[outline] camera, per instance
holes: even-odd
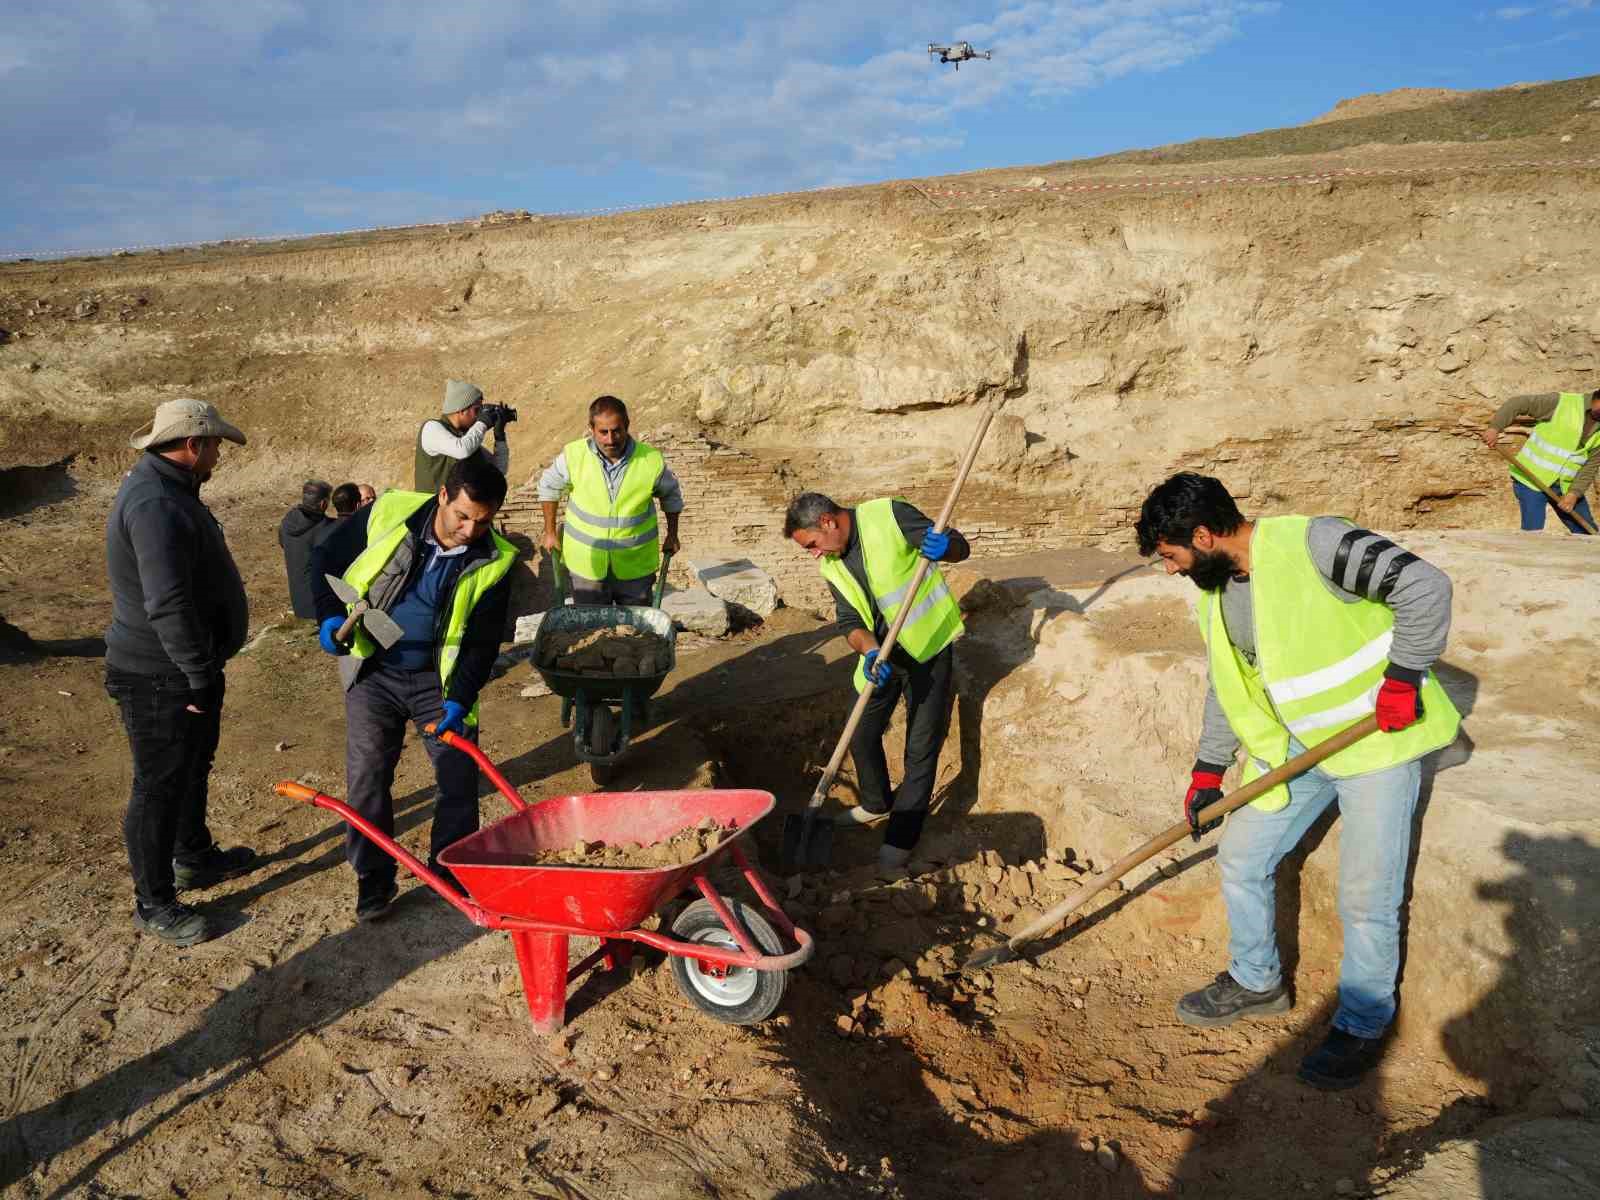
[[[491,427],[502,427],[516,421],[518,417],[517,409],[504,405],[484,405],[480,415],[482,420]]]

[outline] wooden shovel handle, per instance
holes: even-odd
[[[1563,498],[1551,488],[1533,479],[1532,475],[1527,473],[1527,468],[1518,461],[1516,453],[1497,444],[1490,448],[1508,461],[1521,469],[1523,478],[1535,483],[1552,502],[1558,502]],[[1575,511],[1564,513],[1593,536],[1597,534],[1596,527]]]
[[[334,640],[340,643],[347,641],[351,637],[353,629],[365,611],[364,607],[358,606],[346,619],[335,633]]]
[[[1201,810],[1197,821],[1203,826],[1249,803],[1377,730],[1377,717],[1374,713]],[[1182,821],[1169,828],[1095,876],[1075,895],[1053,908],[1006,942],[1007,947],[1013,950],[1047,932],[1091,898],[1120,877],[1191,834],[1188,822]]]

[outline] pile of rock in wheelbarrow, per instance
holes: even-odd
[[[650,676],[664,670],[671,661],[671,652],[666,640],[651,632],[632,626],[612,626],[603,628],[552,634],[540,665],[549,669],[582,674],[632,676]]]

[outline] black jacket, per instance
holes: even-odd
[[[279,526],[278,540],[284,554],[291,602],[295,617],[308,619],[316,616],[316,609],[309,582],[308,570],[313,539],[320,529],[330,523],[320,510],[297,505],[286,514]]]
[[[113,603],[113,619],[105,635],[108,667],[140,674],[182,674],[197,691],[215,683],[227,660],[239,651],[247,637],[248,607],[243,584],[219,523],[199,498],[199,485],[191,471],[148,451],[122,482],[107,523],[107,563]]]
[[[507,574],[482,597],[471,613],[464,632],[460,655],[444,699],[458,701],[470,710],[490,675],[499,652],[509,604],[511,574]],[[330,617],[345,617],[346,609],[325,582],[325,573],[340,577],[366,547],[368,523],[374,505],[369,505],[341,520],[312,546],[310,578],[319,623]],[[405,522],[415,542],[420,544],[424,530],[434,518],[438,501],[430,500]],[[487,534],[469,547],[457,582],[472,564],[495,554],[492,538]],[[387,609],[414,584],[423,564],[423,555],[416,554],[404,585],[397,590]],[[383,660],[382,649],[360,665],[363,672]],[[441,626],[449,610],[453,596],[442,598],[439,608]]]

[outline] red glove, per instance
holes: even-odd
[[[1376,697],[1375,708],[1379,729],[1386,732],[1397,732],[1405,729],[1424,715],[1419,690],[1421,672],[1390,667]],[[1406,677],[1397,677],[1402,670]]]
[[[1219,817],[1203,825],[1198,822],[1199,811],[1222,798],[1223,769],[1204,762],[1197,762],[1191,776],[1191,784],[1184,800],[1184,813],[1191,829],[1192,840],[1198,842],[1201,836],[1217,828],[1223,820]]]

